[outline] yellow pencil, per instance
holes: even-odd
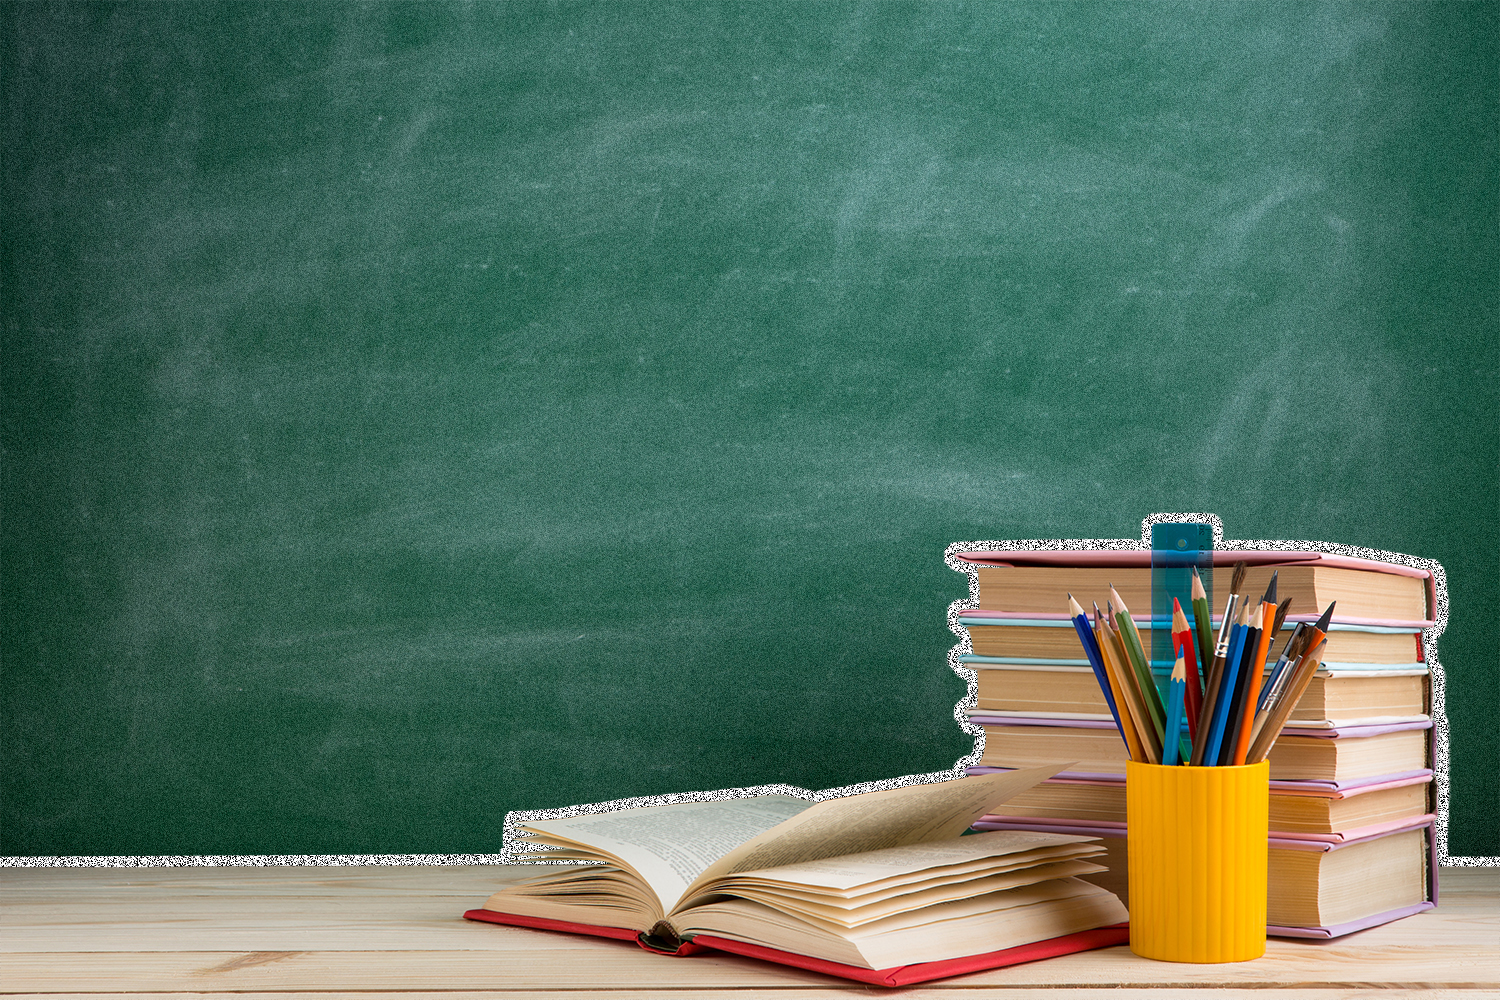
[[[1107,641],[1100,646],[1108,649],[1106,661],[1118,685],[1122,690],[1140,742],[1145,750],[1145,763],[1159,763],[1161,758],[1161,744],[1140,692],[1137,688],[1121,638],[1106,620],[1102,626]]]
[[[1138,762],[1148,762],[1148,757],[1137,733],[1135,721],[1124,692],[1121,687],[1108,650],[1108,638],[1102,632],[1102,624],[1098,622],[1096,609],[1095,635],[1103,663],[1105,675],[1118,712],[1122,732],[1131,760]]]
[[[1165,709],[1153,677],[1149,661],[1145,655],[1139,632],[1128,609],[1115,588],[1111,585],[1110,590],[1115,618],[1118,622],[1122,643],[1127,653],[1126,663],[1131,666],[1154,729],[1159,738],[1165,727]]]

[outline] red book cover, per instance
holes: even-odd
[[[471,920],[635,941],[644,949],[680,957],[711,950],[736,954],[880,986],[897,987],[1128,943],[1130,934],[1126,923],[1076,933],[1007,949],[953,959],[874,970],[823,960],[747,943],[700,935],[679,946],[675,952],[666,952],[643,943],[638,933],[630,929],[592,925],[478,909],[464,912],[464,917]]]

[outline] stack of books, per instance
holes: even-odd
[[[1211,557],[1225,584],[1235,562],[1249,563],[1244,593],[1259,594],[1276,572],[1281,595],[1292,599],[1282,630],[1269,647],[1272,664],[1298,622],[1312,623],[1330,602],[1337,602],[1320,667],[1271,750],[1268,934],[1329,939],[1427,909],[1436,903],[1436,860],[1431,805],[1430,690],[1421,632],[1433,623],[1434,583],[1429,573],[1398,565],[1315,552],[1219,551]],[[1110,871],[1089,877],[1128,900],[1124,772],[1128,755],[1068,614],[1069,592],[1086,606],[1116,590],[1132,610],[1146,649],[1150,650],[1152,578],[1150,551],[992,551],[959,554],[977,569],[980,607],[958,614],[973,648],[959,659],[977,675],[977,702],[968,717],[986,731],[985,752],[972,773],[1001,771],[1063,760],[1076,762],[1057,776],[1013,798],[976,824],[977,829],[1076,833],[1103,837]]]

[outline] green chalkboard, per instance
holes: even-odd
[[[951,717],[965,686],[946,666],[946,606],[967,591],[941,554],[958,539],[1135,537],[1152,511],[1214,511],[1231,538],[1314,539],[1441,560],[1454,604],[1441,649],[1452,729],[1452,853],[1500,856],[1497,415],[1497,7],[1492,4],[416,4],[9,4],[0,9],[3,464],[3,756],[0,853],[11,855],[494,853],[506,811],[776,781],[817,789],[950,767],[973,746]]]

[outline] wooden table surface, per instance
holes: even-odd
[[[546,999],[603,994],[619,998],[773,995],[788,1000],[845,994],[1050,1000],[1097,995],[1105,987],[1116,1000],[1172,1000],[1215,988],[1214,999],[1348,998],[1376,988],[1430,997],[1500,996],[1500,869],[1443,869],[1439,909],[1325,944],[1271,938],[1265,957],[1245,964],[1199,966],[1143,961],[1121,946],[899,990],[886,990],[724,954],[676,959],[649,954],[628,943],[468,922],[459,915],[526,870],[522,867],[0,869],[0,992],[4,995],[259,1000],[461,1000],[496,997]]]

